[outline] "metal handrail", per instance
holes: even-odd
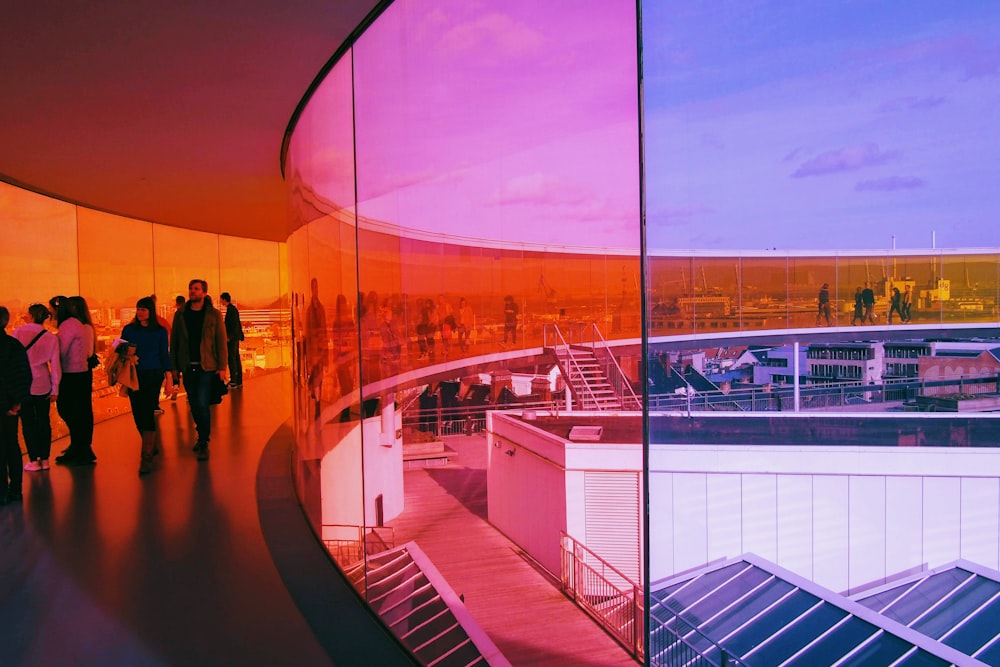
[[[333,558],[342,568],[346,569],[355,564],[364,560],[364,557],[394,548],[395,542],[394,528],[385,526],[363,526],[351,524],[321,524],[321,535],[325,534],[328,529],[350,534],[350,537],[332,538],[322,537],[322,541]],[[368,535],[374,535],[378,541],[368,540]]]
[[[567,533],[560,531],[561,568],[561,590],[604,627],[615,638],[627,648],[634,657],[641,660],[644,652],[643,595],[641,587],[612,565]],[[608,578],[609,571],[619,579],[617,583]],[[596,569],[591,563],[599,564],[600,570]]]
[[[622,409],[642,410],[642,405],[641,401],[634,391],[619,363],[610,350],[606,340],[596,323],[591,323],[591,331],[593,338],[593,348],[596,354],[600,349],[600,360],[605,370],[605,374],[612,383],[617,395],[622,399]],[[631,406],[626,406],[627,401]]]
[[[546,323],[543,327],[543,348],[549,348],[548,339],[548,333],[550,329],[554,332],[555,339],[554,343],[560,343],[565,351],[564,359],[568,360],[571,372],[567,374],[566,378],[568,387],[576,399],[578,390],[572,381],[572,371],[575,370],[577,378],[584,378],[583,371],[571,353],[571,346],[565,339],[558,325],[554,323]],[[583,385],[589,395],[589,399],[595,408],[599,410],[599,403],[589,384],[583,379]],[[554,344],[551,347],[555,354],[557,361],[560,360],[560,345]]]
[[[964,374],[932,380],[921,380],[914,378],[884,378],[882,384],[872,385],[837,383],[803,385],[800,391],[802,400],[800,411],[808,412],[817,408],[809,404],[821,399],[824,404],[818,407],[833,407],[850,404],[849,399],[856,399],[865,403],[879,403],[900,400],[911,400],[924,394],[927,388],[955,388],[963,393],[976,394],[1000,392],[1000,379],[995,375],[972,377]],[[793,389],[790,385],[780,385],[766,391],[758,387],[746,389],[735,388],[727,392],[719,391],[705,391],[683,396],[667,393],[650,393],[648,399],[650,411],[691,409],[696,410],[720,410],[723,403],[730,403],[739,407],[740,411],[769,411],[778,400],[791,398]],[[906,394],[891,399],[889,394]]]

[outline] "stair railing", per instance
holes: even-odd
[[[546,323],[543,327],[543,348],[552,350],[560,367],[566,378],[568,386],[575,398],[585,410],[589,407],[599,410],[600,405],[580,366],[573,355],[571,344],[567,342],[558,325],[554,323]]]
[[[561,591],[597,621],[638,660],[642,660],[644,648],[643,603],[642,588],[583,544],[560,530],[561,564]]]
[[[620,398],[623,410],[642,410],[642,405],[641,401],[632,388],[631,384],[614,356],[596,323],[592,323],[590,327],[591,345],[605,375],[616,394]]]

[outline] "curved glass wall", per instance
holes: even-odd
[[[6,268],[0,275],[0,303],[11,312],[8,334],[24,322],[30,304],[45,303],[55,295],[82,295],[87,301],[97,337],[97,352],[102,358],[108,353],[111,342],[134,315],[135,304],[139,297],[157,294],[159,315],[172,319],[175,295],[187,296],[187,282],[194,277],[207,279],[211,296],[228,290],[240,311],[247,336],[240,349],[246,377],[289,367],[291,355],[288,349],[290,314],[282,287],[282,256],[286,253],[285,244],[185,230],[113,215],[60,201],[0,182],[0,220],[16,242],[7,243],[1,253]],[[102,366],[94,370],[94,419],[106,419],[129,411],[129,400],[119,396],[117,388],[108,387]],[[52,410],[54,438],[68,434],[65,426]]]
[[[370,602],[381,552],[410,540],[433,546],[435,530],[469,530],[456,519],[442,522],[419,491],[430,478],[470,512],[486,519],[558,576],[558,533],[566,531],[642,584],[642,472],[579,470],[551,483],[579,485],[581,506],[563,499],[562,518],[535,517],[536,528],[510,521],[511,505],[546,508],[552,488],[518,486],[516,504],[482,487],[475,501],[463,495],[472,459],[421,477],[410,469],[404,446],[438,439],[443,411],[425,428],[403,419],[416,406],[445,407],[446,395],[484,381],[500,387],[512,371],[551,366],[555,339],[591,325],[613,344],[627,380],[659,402],[655,364],[642,386],[637,344],[645,336],[663,373],[669,356],[655,346],[682,337],[718,337],[810,330],[869,340],[890,325],[995,325],[1000,261],[995,241],[976,234],[986,215],[979,169],[966,182],[942,175],[970,157],[990,155],[992,136],[973,148],[971,112],[989,96],[975,75],[946,95],[910,93],[922,79],[944,85],[948,76],[930,77],[924,51],[907,47],[921,31],[936,25],[945,40],[977,17],[958,15],[954,26],[942,27],[943,16],[896,17],[889,32],[862,24],[851,8],[695,10],[677,3],[642,3],[645,183],[648,254],[640,258],[636,18],[633,4],[612,1],[543,9],[516,1],[489,7],[399,0],[363,33],[315,90],[293,132],[285,162],[296,230],[289,239],[294,330],[299,492],[317,533]],[[650,474],[649,578],[657,579],[749,545],[822,579],[822,557],[787,532],[804,529],[794,515],[759,516],[764,538],[752,544],[734,538],[733,508],[800,497],[802,483],[748,473],[719,478]],[[622,482],[633,485],[613,502],[635,507],[630,548],[608,550],[593,497]],[[830,400],[807,392],[828,370],[829,349],[802,360],[803,396],[787,397],[779,391],[747,402],[758,412]],[[455,544],[434,554],[446,579],[476,590],[483,577],[476,546],[462,559]],[[491,431],[484,465],[497,467],[522,451]],[[795,384],[791,358],[770,357],[767,387]],[[918,249],[936,230],[948,245],[991,246],[967,251]],[[888,390],[841,394],[846,404],[893,399]],[[499,647],[522,659],[516,627],[507,623]],[[700,499],[723,513],[707,527],[694,520]],[[953,151],[941,153],[928,128],[947,130]],[[886,344],[885,358],[907,360],[918,352]],[[860,37],[860,50],[845,49],[839,32]],[[952,71],[961,70],[956,50],[941,46]],[[692,532],[700,536],[682,550],[673,536]],[[917,364],[899,360],[886,372],[909,373]],[[822,479],[812,485],[841,494],[839,483]],[[867,293],[860,314],[855,311],[857,294]]]

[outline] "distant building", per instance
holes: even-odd
[[[881,384],[884,370],[884,351],[882,342],[859,342],[849,343],[811,344],[806,352],[808,368],[807,373],[809,384],[828,384],[839,383],[857,385]]]
[[[904,341],[902,342],[884,342],[883,347],[883,356],[884,360],[883,379],[888,382],[894,381],[901,381],[918,378],[919,374],[918,358],[932,355],[932,344],[926,342]]]
[[[977,378],[1000,376],[1000,346],[987,350],[939,349],[934,356],[919,357],[919,380],[929,382],[952,379],[957,382],[953,385],[925,387],[925,395],[936,395],[963,391],[962,381]]]
[[[794,368],[793,345],[779,347],[762,349],[751,351],[758,361],[753,370],[753,383],[759,385],[771,384],[776,385],[794,385]],[[807,380],[807,359],[805,347],[800,347],[799,358],[800,383],[805,384]]]

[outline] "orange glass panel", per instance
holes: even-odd
[[[742,262],[742,305],[741,312],[743,329],[750,331],[765,329],[779,329],[788,327],[790,308],[788,290],[788,260],[783,257],[745,257]]]
[[[836,290],[837,278],[837,266],[836,259],[832,257],[803,257],[793,256],[788,259],[788,314],[790,326],[796,328],[835,326],[842,324],[839,317],[840,303]],[[820,293],[824,293],[825,306],[820,306]]]
[[[78,212],[78,244],[81,293],[87,301],[96,335],[98,353],[103,358],[109,353],[112,340],[121,335],[123,327],[133,319],[137,300],[154,292],[153,247],[153,224],[79,207]],[[102,366],[93,370],[94,414],[96,420],[107,419],[130,411],[129,400],[110,388]],[[158,315],[169,317],[173,310],[173,304],[166,300],[158,300]]]
[[[648,257],[649,288],[650,336],[685,335],[694,333],[695,312],[693,266],[692,259],[684,257]]]
[[[153,229],[154,286],[160,302],[172,303],[175,297],[179,295],[187,297],[189,280],[196,279],[206,280],[208,284],[208,292],[217,306],[217,295],[225,289],[220,286],[219,255],[219,236],[214,234],[159,225],[155,225]]]
[[[61,295],[71,296],[80,293],[77,250],[76,206],[40,195],[0,182],[0,217],[8,241],[3,252],[4,268],[0,273],[0,303],[10,309],[12,326],[19,324],[29,305],[36,302],[47,303],[52,296]]]
[[[997,309],[998,287],[997,273],[998,265],[998,256],[993,254],[967,255],[946,255],[942,257],[942,278],[939,284],[937,297],[941,305],[943,322],[996,322],[998,318]]]
[[[245,337],[239,347],[244,377],[251,377],[256,373],[283,368],[282,340],[290,334],[290,322],[286,308],[282,308],[280,293],[280,250],[279,243],[220,235],[219,240],[221,291],[229,292],[233,304],[239,311]]]

